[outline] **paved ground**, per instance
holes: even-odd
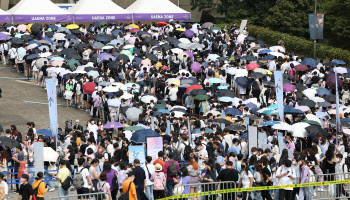
[[[42,129],[47,129],[49,126],[49,117],[46,93],[46,90],[36,85],[31,81],[26,80],[23,76],[10,69],[6,66],[0,65],[0,87],[2,90],[2,98],[0,98],[0,125],[2,125],[4,129],[10,128],[10,125],[16,125],[19,131],[23,134],[27,131],[26,122],[35,122],[37,130]],[[73,108],[69,108],[65,106],[65,100],[59,97],[58,102],[59,106],[58,107],[58,117],[59,127],[64,128],[64,124],[66,120],[71,119],[71,120],[80,119],[82,125],[91,118],[87,112]],[[58,196],[57,190],[46,193],[45,198],[49,199],[51,197]],[[13,189],[10,192],[10,198],[18,198],[18,194],[13,194]],[[70,194],[75,195],[75,191]]]

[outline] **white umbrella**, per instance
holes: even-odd
[[[267,75],[266,74],[268,73],[266,69],[261,68],[257,68],[252,71],[257,72]]]
[[[243,34],[240,34],[237,38],[238,43],[243,44],[244,40],[247,36]]]
[[[141,97],[141,101],[145,103],[150,103],[152,99],[154,102],[155,103],[156,103],[158,99],[156,99],[158,98],[152,95],[145,95]]]
[[[179,47],[183,49],[190,49],[190,44],[186,43],[179,43],[178,46]]]
[[[310,99],[317,103],[321,102],[325,102],[325,100],[323,98],[319,97],[314,97]]]
[[[39,57],[45,58],[51,56],[51,53],[49,52],[44,52],[46,53],[41,53]]]
[[[284,122],[283,122],[279,124],[274,124],[272,127],[272,129],[279,130],[283,130],[290,131],[292,128],[292,126]]]
[[[66,35],[62,33],[55,33],[53,36],[54,39],[59,40],[65,40],[65,37]]]
[[[306,89],[303,91],[304,95],[308,97],[309,99],[313,99],[312,98],[316,96],[314,95],[318,93],[317,92],[315,89],[307,88],[309,89]]]
[[[77,74],[83,74],[88,73],[86,71],[82,70],[77,70],[72,73]]]
[[[29,50],[31,49],[35,49],[34,48],[38,47],[38,44],[34,43],[29,45],[25,48]]]
[[[237,73],[237,68],[231,67],[229,68],[227,68],[226,71],[227,74],[234,75]]]
[[[174,106],[170,109],[172,110],[176,109],[176,108],[185,110],[186,112],[187,108],[183,106]]]
[[[179,39],[180,43],[191,44],[192,42],[187,38],[181,38]]]
[[[46,58],[40,58],[36,61],[36,65],[38,69],[41,69],[43,65],[44,67],[44,64],[45,60],[48,64],[49,62],[50,61]]]
[[[141,110],[135,107],[130,107],[132,108],[128,108],[126,112],[126,116],[129,120],[133,121],[137,121],[139,120],[139,116],[142,112]]]
[[[122,99],[130,99],[134,96],[133,95],[129,93],[125,93],[119,98]]]
[[[313,114],[307,114],[306,117],[308,120],[316,121],[317,122],[321,125],[322,125],[322,123],[320,119],[320,118]]]
[[[292,136],[297,137],[307,137],[308,133],[308,132],[305,128],[311,125],[308,124],[303,122],[301,122],[293,124],[291,129],[290,131],[292,134]]]
[[[105,46],[101,49],[104,50],[113,49],[115,47],[111,46]]]
[[[44,147],[43,152],[43,161],[54,162],[56,162],[58,158],[58,156],[59,156],[57,152],[55,151],[50,147]]]
[[[174,111],[174,116],[175,118],[179,118],[184,117],[182,116],[186,113],[179,111]]]
[[[116,87],[110,86],[109,86],[102,89],[104,92],[116,92],[120,90]]]
[[[238,69],[236,72],[235,78],[238,77],[247,77],[248,75],[248,70],[244,69]]]
[[[183,52],[183,50],[178,48],[174,48],[170,50],[175,54],[175,53],[178,54],[182,52]]]
[[[130,49],[136,46],[132,45],[126,45],[122,48],[124,49],[128,50],[126,49]]]
[[[191,49],[196,49],[201,50],[206,47],[202,44],[197,43],[193,43],[189,45],[190,50]]]
[[[275,52],[269,52],[268,54],[278,57],[282,57],[282,59],[285,55],[283,53]]]
[[[89,76],[93,76],[91,77],[95,78],[99,77],[99,72],[97,71],[91,70],[93,71],[90,71],[86,74]]]

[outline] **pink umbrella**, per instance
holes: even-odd
[[[61,67],[64,62],[60,60],[56,60],[52,62],[51,61],[51,65],[55,67],[57,66]]]
[[[141,61],[141,64],[144,65],[150,65],[151,63],[150,59],[146,58],[146,59]]]
[[[130,44],[134,45],[135,41],[137,38],[138,37],[129,37],[127,40],[129,43]]]
[[[253,70],[259,67],[260,66],[256,63],[251,63],[247,65],[247,69],[249,70]]]
[[[199,73],[203,70],[202,69],[201,66],[203,65],[197,62],[196,62],[192,64],[191,67],[191,68],[194,72]]]
[[[277,51],[281,52],[285,52],[285,49],[281,46],[274,46],[273,49],[275,52],[279,52]]]
[[[343,132],[349,135],[350,135],[350,129],[343,129]]]
[[[238,43],[243,44],[244,40],[247,36],[243,34],[240,34],[237,38]]]
[[[186,53],[192,60],[193,56],[193,53],[189,51],[184,51],[184,53]]]
[[[83,71],[86,66],[80,66],[76,69],[78,70],[82,70]]]
[[[17,28],[19,31],[24,32],[26,31],[27,27],[26,25],[22,24],[20,24]]]
[[[287,84],[283,84],[283,91],[286,92],[290,92],[295,91],[296,87],[295,85],[289,83]]]
[[[330,114],[335,114],[336,116],[336,109],[332,109],[327,112]],[[341,110],[339,110],[339,114],[342,115],[344,115],[344,112]]]
[[[311,109],[307,106],[296,106],[295,108],[300,110],[304,112],[306,112],[310,110]]]
[[[62,77],[66,74],[71,73],[71,71],[69,70],[64,70],[60,72],[60,76]]]

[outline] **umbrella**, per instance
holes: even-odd
[[[321,125],[322,123],[320,119],[318,119],[320,118],[313,114],[307,114],[306,116],[307,120],[311,120],[316,122]]]
[[[253,70],[259,67],[260,66],[256,63],[251,63],[247,65],[247,69],[249,70]]]
[[[338,73],[341,74],[348,73],[348,72],[347,68],[343,67],[335,67],[334,69],[333,67],[333,71]]]
[[[146,129],[144,127],[138,126],[127,126],[129,127],[125,127],[124,130],[134,131],[138,131],[139,130]]]
[[[152,99],[154,102],[157,102],[158,99],[155,95],[151,94],[146,94],[141,97],[141,101],[145,103],[150,103]]]
[[[163,104],[157,104],[152,108],[153,110],[157,109],[158,110],[164,109],[167,107]]]
[[[210,97],[208,95],[204,95],[200,94],[202,95],[198,95],[194,97],[195,100],[204,101],[209,99]]]
[[[240,115],[242,115],[242,112],[239,110],[235,108],[226,108],[224,111],[225,113],[233,116]]]
[[[246,129],[246,127],[241,125],[231,125],[226,127],[224,127],[232,131],[245,131]]]
[[[301,122],[307,123],[311,125],[321,126],[321,123],[317,122],[318,121],[309,120],[305,120]]]
[[[240,87],[247,88],[248,86],[249,80],[247,78],[243,77],[237,77],[235,81],[237,85],[242,86]]]
[[[295,91],[296,87],[295,85],[289,83],[287,84],[283,84],[283,91],[286,92],[290,92]]]
[[[328,89],[324,88],[318,88],[317,90],[317,94],[321,96],[327,95],[331,95],[331,93]]]
[[[203,24],[200,26],[203,28],[210,28],[214,26],[215,25],[211,22],[207,22]]]
[[[318,64],[318,63],[315,59],[311,58],[305,58],[301,63],[301,64],[311,66],[317,66]]]
[[[312,100],[308,99],[303,99],[299,101],[298,104],[300,106],[307,106],[311,108],[311,107],[315,107],[316,103]]]
[[[38,134],[50,137],[53,137],[54,136],[52,132],[50,131],[52,130],[46,129],[41,129],[37,131]]]
[[[222,124],[222,123],[227,125],[232,124],[232,122],[226,119],[220,118],[212,120],[217,123]]]
[[[292,128],[292,126],[284,122],[282,122],[278,124],[274,124],[271,128],[277,130],[283,130],[290,131]]]
[[[184,33],[185,36],[189,38],[192,38],[194,36],[194,32],[191,30],[186,30]]]
[[[201,89],[194,89],[190,91],[189,94],[196,96],[197,95],[205,95],[207,92],[205,90]]]
[[[59,155],[55,150],[50,147],[44,147],[43,152],[43,161],[50,162],[56,162],[59,156]]]
[[[336,96],[334,95],[328,95],[324,96],[324,99],[328,102],[335,102],[336,100]]]
[[[11,38],[11,43],[14,44],[19,45],[23,45],[24,44],[24,40],[23,40],[20,38],[13,37],[15,38]]]
[[[191,86],[186,89],[186,93],[187,93],[192,90],[198,89],[202,89],[202,86],[198,85],[193,85]],[[205,94],[206,94],[206,93],[205,92]],[[194,95],[194,94],[193,93],[193,95]]]
[[[141,129],[143,130],[139,130],[133,133],[132,138],[131,136],[130,140],[136,143],[146,143],[147,141],[146,137],[158,137],[159,135],[160,134],[150,129]]]
[[[330,107],[333,105],[328,102],[321,102],[317,104],[319,105],[317,106],[322,107]]]
[[[99,72],[97,71],[90,71],[86,74],[90,77],[90,76],[93,77],[94,79],[98,77],[99,77]]]
[[[336,82],[335,75],[331,75],[333,76],[329,76],[326,81],[326,83],[329,89],[336,89]],[[339,76],[337,77],[338,87],[341,87],[343,82],[342,81]]]
[[[230,97],[232,98],[237,97],[237,94],[233,93],[234,92],[226,89],[221,89],[223,90],[219,90],[217,94],[219,98],[220,97]]]
[[[0,145],[6,146],[11,148],[20,146],[20,145],[19,141],[16,140],[9,137],[0,137]]]
[[[92,82],[88,82],[83,85],[83,90],[85,93],[92,94],[94,91],[95,86],[96,88],[96,84]]]
[[[292,125],[292,129],[289,131],[292,132],[292,136],[297,137],[307,137],[308,133],[308,132],[305,128],[311,125],[308,124],[303,122],[298,122],[300,123],[296,123]]]
[[[340,60],[334,60],[331,62],[341,65],[342,64],[346,64],[344,61]]]
[[[295,65],[295,70],[300,71],[305,71],[309,69],[306,65],[300,64],[296,66]]]
[[[139,108],[133,107],[129,108],[126,111],[126,116],[129,120],[134,121],[138,121],[139,119],[139,115],[143,113],[142,112]]]
[[[259,125],[264,126],[272,126],[276,124],[280,124],[282,122],[276,121],[266,121],[262,123]]]
[[[258,52],[260,53],[257,54],[266,54],[272,52],[270,49],[264,49]]]
[[[71,31],[65,27],[59,27],[58,31],[61,32],[63,32],[67,34],[71,34]]]
[[[251,75],[252,78],[260,78],[258,79],[265,77],[266,75],[259,72],[253,72]]]
[[[272,60],[276,57],[272,55],[268,55],[264,57],[260,60],[268,61],[266,60]]]
[[[1,41],[9,39],[8,38],[8,36],[6,34],[2,33],[0,33],[0,39]]]
[[[156,112],[158,112],[162,114],[170,114],[170,111],[166,109],[160,109]]]
[[[284,110],[284,114],[304,114],[303,111],[299,110],[300,109],[289,108],[285,108]]]
[[[191,70],[195,72],[196,73],[200,73],[202,70],[201,66],[203,65],[197,62],[195,62],[191,64]]]
[[[81,66],[80,62],[78,60],[74,59],[70,59],[69,61],[68,59],[67,65],[70,66],[71,69],[73,69],[74,65],[77,64],[79,66]]]
[[[106,124],[102,127],[105,129],[114,128],[112,129],[120,128],[124,128],[124,125],[122,123],[118,122],[110,122]]]
[[[102,49],[105,45],[103,43],[99,42],[95,42],[93,45],[93,48],[96,49]]]

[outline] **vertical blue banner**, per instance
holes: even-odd
[[[171,134],[171,131],[170,120],[167,120],[167,125],[166,134],[169,135]]]
[[[154,124],[154,117],[152,115],[151,120],[151,129],[154,130],[155,129]]]
[[[222,111],[221,116],[222,119],[225,119],[225,115],[226,116],[224,111]],[[223,123],[221,123],[221,129],[223,130],[225,128],[225,124]]]
[[[275,71],[274,75],[275,81],[276,95],[277,99],[277,103],[279,115],[281,121],[283,122],[284,120],[284,113],[283,96],[283,80],[282,71]]]
[[[280,156],[281,154],[282,156],[282,153],[283,149],[287,148],[286,144],[284,142],[283,134],[280,132],[277,133],[278,137],[279,151]]]
[[[338,84],[338,77],[337,72],[335,72],[335,76],[336,88],[336,134],[337,132],[336,137],[336,145],[338,145],[338,134],[340,134],[341,129],[341,125],[339,109],[339,101]]]
[[[314,40],[315,38],[316,40],[316,14],[308,14],[309,24],[310,35],[310,39]]]
[[[258,148],[263,148],[261,149],[265,150],[264,145],[268,144],[267,143],[267,134],[262,132],[259,132],[258,135]]]
[[[245,117],[244,120],[245,120],[244,123],[245,121],[246,130],[248,130],[249,122],[249,117]]]
[[[255,126],[249,126],[248,129],[248,139],[249,151],[249,155],[252,155],[251,150],[254,147],[258,148],[258,140],[257,136],[258,132],[257,131],[257,127]]]
[[[58,130],[57,110],[57,99],[56,88],[56,84],[54,79],[46,79],[47,94],[49,111],[50,126],[51,132],[54,134],[52,135],[56,135]]]

